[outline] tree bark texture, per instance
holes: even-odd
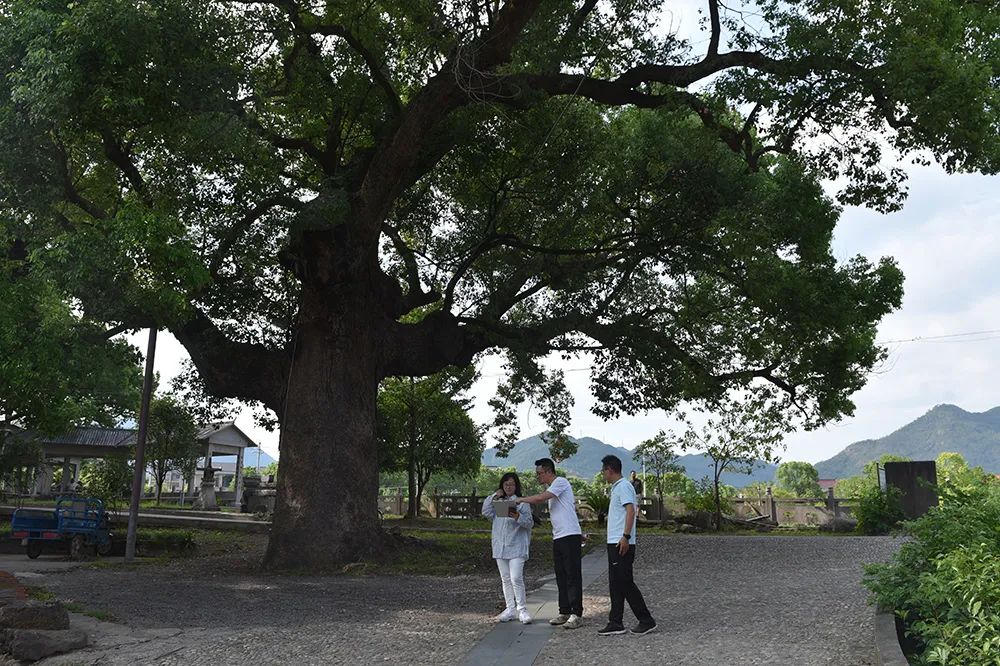
[[[305,289],[302,297],[299,334],[296,339],[281,422],[282,435],[275,514],[264,566],[286,570],[290,568],[328,569],[369,556],[381,541],[377,508],[378,467],[374,436],[378,385],[376,335],[369,290],[347,288],[332,297],[326,290]]]

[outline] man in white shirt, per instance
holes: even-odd
[[[623,620],[624,608],[626,599],[638,622],[629,632],[633,634],[645,634],[655,630],[656,624],[633,577],[633,567],[635,552],[637,518],[635,489],[622,475],[622,462],[617,456],[609,455],[602,458],[602,471],[605,481],[611,483],[610,504],[607,522],[607,547],[609,567],[609,582],[611,606],[608,625],[597,633],[602,636],[626,634]]]
[[[556,476],[554,463],[549,457],[535,461],[536,478],[548,488],[540,494],[518,499],[518,503],[538,504],[547,500],[553,534],[553,558],[559,598],[559,614],[550,620],[550,624],[572,629],[578,628],[582,622],[583,605],[582,600],[582,533],[576,511],[574,494],[568,481],[563,477]]]

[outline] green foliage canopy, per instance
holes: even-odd
[[[374,401],[381,379],[423,377],[489,352],[504,354],[507,373],[493,404],[508,442],[517,403],[536,402],[561,447],[571,405],[562,377],[539,363],[549,354],[589,357],[596,412],[605,417],[716,399],[732,390],[754,393],[811,427],[853,412],[851,397],[885,353],[875,345],[876,324],[901,303],[901,274],[892,259],[836,261],[829,248],[840,205],[851,202],[889,211],[900,206],[902,173],[880,167],[884,157],[934,158],[952,170],[997,171],[999,162],[996,36],[1000,14],[992,3],[852,3],[829,0],[762,1],[731,9],[709,1],[708,44],[654,31],[665,3],[655,0],[567,0],[469,3],[261,0],[66,1],[11,0],[0,15],[0,225],[4,242],[27,249],[21,261],[47,273],[88,318],[116,327],[163,326],[185,345],[211,394],[262,403],[283,421],[283,443],[302,452],[282,459],[282,492],[273,539],[283,556],[346,558],[376,524],[374,508],[345,511],[336,524],[296,518],[375,487]],[[358,479],[328,487],[310,480],[335,471],[329,431],[358,469]],[[318,528],[339,536],[341,547],[307,547]],[[821,178],[845,184],[835,200],[823,194]]]
[[[823,494],[818,482],[819,477],[816,468],[810,463],[799,461],[788,461],[780,464],[776,471],[776,478],[779,488],[790,493],[793,497],[808,498],[818,498]]]

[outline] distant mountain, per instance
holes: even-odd
[[[590,479],[601,470],[601,458],[610,454],[618,456],[623,462],[623,472],[626,476],[633,470],[640,470],[632,459],[632,453],[627,449],[610,445],[591,437],[570,438],[578,444],[578,452],[556,466],[570,474],[583,478]],[[485,449],[482,458],[482,463],[489,466],[512,467],[518,470],[533,470],[535,460],[549,456],[549,449],[540,436],[536,435],[526,439],[518,441],[511,450],[506,458],[498,457],[495,448]]]
[[[593,478],[601,469],[601,459],[608,454],[617,455],[623,462],[623,473],[627,476],[632,470],[641,471],[641,463],[633,460],[631,450],[613,446],[591,437],[572,438],[578,445],[577,453],[556,465],[568,474],[587,479]],[[548,448],[538,435],[516,442],[507,458],[497,457],[494,447],[483,452],[482,463],[489,466],[512,467],[518,470],[533,470],[535,460],[549,456]],[[739,487],[758,481],[773,481],[776,466],[761,463],[751,475],[724,473],[721,478],[723,483]],[[704,454],[689,454],[680,457],[677,462],[684,467],[688,476],[693,479],[712,475],[712,461]]]
[[[981,413],[971,413],[951,404],[940,404],[922,416],[885,437],[855,442],[833,457],[815,465],[821,478],[843,478],[859,474],[865,464],[885,454],[893,454],[916,460],[934,460],[940,453],[948,451],[960,453],[971,466],[982,466],[987,472],[1000,473],[1000,406]]]

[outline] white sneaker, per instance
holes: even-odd
[[[529,613],[525,610],[521,610],[518,615],[520,623],[526,625],[532,623],[532,618]]]
[[[516,612],[515,609],[505,609],[504,611],[495,617],[495,621],[503,623],[508,622],[514,620],[516,616]]]
[[[566,623],[570,616],[565,614],[560,614],[548,620],[550,625],[561,625]]]
[[[575,629],[580,627],[582,623],[582,619],[577,615],[571,614],[563,625],[565,629]]]

